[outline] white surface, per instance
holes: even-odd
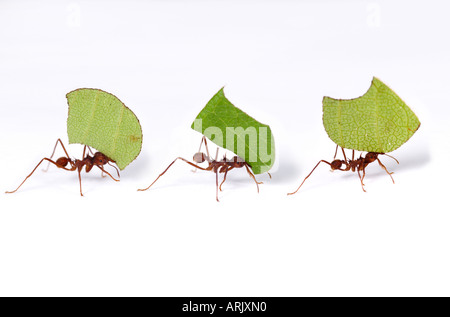
[[[62,138],[67,146],[65,93],[80,87],[100,88],[116,95],[139,116],[145,137],[141,156],[123,171],[120,184],[100,177],[99,173],[82,174],[85,197],[79,197],[77,175],[52,168],[47,174],[38,170],[15,195],[0,194],[0,295],[129,295],[242,296],[359,295],[450,295],[448,186],[450,57],[448,4],[443,1],[340,1],[263,1],[160,1],[70,2],[0,1],[0,185],[2,191],[14,189],[42,157],[50,155],[56,138]],[[395,185],[377,165],[367,167],[365,194],[355,173],[328,172],[329,168],[321,165],[296,196],[287,197],[320,159],[332,160],[334,145],[323,130],[321,97],[354,98],[366,92],[374,74],[391,87],[409,104],[423,124],[409,141],[393,153],[401,165],[384,156],[382,160],[394,173]],[[191,173],[191,167],[179,162],[148,192],[135,191],[149,184],[177,155],[190,159],[198,147],[200,135],[189,128],[194,118],[210,98],[224,85],[228,99],[258,120],[271,125],[276,141],[278,162],[270,181],[263,174],[257,178],[264,181],[258,196],[254,184],[242,170],[231,172],[217,204],[214,173]],[[70,144],[67,151],[76,158],[82,154],[80,146]]]

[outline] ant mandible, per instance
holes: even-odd
[[[217,148],[215,160],[210,157],[210,156],[207,144],[206,137],[203,136],[200,144],[199,151],[193,155],[193,161],[196,163],[193,163],[181,157],[177,157],[147,188],[143,189],[138,189],[138,191],[144,191],[149,189],[161,176],[165,174],[170,167],[178,160],[181,160],[194,167],[201,170],[214,172],[216,176],[216,199],[219,203],[218,194],[218,190],[222,191],[222,186],[226,179],[227,173],[231,170],[235,168],[245,168],[250,177],[254,180],[255,184],[256,184],[258,193],[259,193],[259,184],[263,184],[263,182],[258,182],[250,169],[251,165],[238,156],[234,156],[231,160],[228,160],[225,155],[221,160],[218,160],[218,154],[219,148]],[[224,177],[223,181],[219,185],[218,180],[218,173],[224,173]],[[204,168],[197,165],[204,162],[208,162],[208,166]],[[206,154],[200,151],[203,143],[205,144]]]
[[[5,193],[15,193],[35,171],[39,166],[42,162],[47,161],[52,164],[67,171],[78,171],[78,175],[80,187],[80,193],[83,197],[81,182],[81,171],[84,166],[86,173],[90,172],[95,165],[102,171],[102,177],[104,173],[111,177],[115,181],[120,181],[115,178],[102,167],[107,164],[113,166],[116,170],[119,178],[120,176],[118,169],[109,162],[116,163],[104,154],[100,152],[94,153],[92,157],[86,151],[86,147],[92,155],[92,151],[89,146],[85,145],[83,151],[83,155],[81,160],[75,159],[74,160],[70,158],[61,140],[57,139],[53,152],[50,158],[44,157],[36,166],[32,171],[17,188],[13,191],[8,191]],[[52,158],[55,153],[56,148],[59,142],[64,151],[66,155],[57,159],[56,161],[53,161]],[[70,165],[70,167],[66,166]],[[47,168],[48,171],[48,165]]]
[[[385,155],[395,160],[399,164],[398,160],[388,154],[375,152],[368,152],[364,158],[361,154],[360,157],[356,159],[354,158],[355,150],[352,150],[352,159],[347,160],[344,149],[341,147],[344,158],[343,160],[336,159],[337,152],[339,146],[337,145],[334,157],[332,162],[330,163],[324,160],[319,161],[309,174],[305,178],[298,188],[293,192],[287,195],[292,195],[296,193],[301,187],[306,180],[313,172],[321,162],[328,164],[331,168],[332,171],[336,170],[357,172],[360,179],[361,185],[364,192],[365,192],[363,180],[365,176],[365,168],[371,163],[377,160],[379,164],[386,172],[391,178],[394,184],[395,184],[394,180],[392,176],[393,172],[389,172],[385,166],[381,162],[378,157],[380,155]],[[361,176],[361,170],[363,175]]]

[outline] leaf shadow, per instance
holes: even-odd
[[[389,164],[392,166],[396,166],[395,170],[403,171],[420,168],[426,165],[430,162],[431,158],[430,152],[428,148],[425,149],[417,152],[412,155],[405,155],[399,158],[396,158],[399,160],[399,164],[393,163],[395,164]]]
[[[404,154],[403,156],[398,156],[392,155],[399,161],[398,165],[393,159],[386,156],[378,156],[383,165],[385,165],[389,172],[394,172],[393,176],[395,180],[395,173],[419,169],[423,167],[429,163],[431,159],[431,155],[427,147],[426,149],[413,154],[413,155]],[[370,168],[366,169],[366,176],[379,177],[387,174],[385,170],[375,161]]]
[[[389,172],[393,172],[394,181],[397,173],[416,169],[421,168],[427,164],[431,160],[431,156],[427,147],[425,150],[419,151],[413,155],[405,155],[401,156],[391,155],[399,161],[398,165],[393,159],[386,156],[379,156],[380,161],[386,167]],[[386,172],[377,162],[374,162],[367,167],[366,166],[365,181],[371,178],[388,177],[389,179],[389,175]],[[356,176],[358,180],[357,172],[353,172],[349,171],[341,176],[345,179]]]

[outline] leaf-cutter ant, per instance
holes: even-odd
[[[398,160],[391,156],[385,153],[369,152],[364,156],[360,155],[360,157],[356,159],[354,158],[355,150],[352,150],[352,159],[347,159],[345,153],[344,149],[341,147],[344,158],[344,160],[336,159],[337,152],[339,146],[337,145],[333,161],[330,163],[324,160],[320,160],[312,170],[305,178],[298,188],[293,192],[287,195],[292,195],[296,193],[301,187],[306,180],[313,172],[321,162],[328,164],[331,168],[332,171],[336,170],[357,172],[360,179],[361,185],[364,192],[365,192],[363,180],[365,176],[365,169],[369,164],[373,162],[378,161],[379,164],[386,172],[391,178],[394,184],[395,184],[394,180],[392,176],[393,172],[389,172],[385,166],[381,162],[378,157],[380,155],[385,155],[395,160],[399,164]]]
[[[231,170],[237,168],[245,168],[248,174],[254,181],[257,187],[258,194],[259,192],[259,184],[263,184],[262,182],[258,182],[255,177],[251,170],[251,165],[237,155],[230,159],[227,159],[225,155],[222,159],[218,160],[218,154],[219,148],[217,148],[216,155],[214,159],[211,158],[209,152],[207,144],[206,137],[203,136],[200,144],[199,151],[193,155],[193,161],[196,163],[193,163],[181,157],[177,157],[147,188],[143,189],[138,189],[138,191],[144,191],[149,189],[161,176],[165,174],[170,167],[178,160],[181,160],[194,167],[201,170],[214,172],[216,176],[216,199],[219,203],[218,194],[218,190],[222,191],[222,186],[226,179],[227,173]],[[223,181],[219,185],[218,178],[218,173],[224,173]],[[205,162],[209,163],[207,167],[203,167],[196,165]],[[203,143],[205,144],[206,154],[200,151]]]
[[[44,157],[36,166],[32,171],[15,190],[11,191],[7,191],[6,193],[15,193],[35,171],[39,166],[42,162],[47,161],[52,164],[67,171],[77,171],[79,180],[80,188],[80,193],[83,197],[81,182],[81,170],[85,167],[86,173],[90,172],[94,166],[98,167],[102,172],[102,177],[104,173],[110,177],[115,181],[120,181],[115,178],[102,167],[107,164],[112,166],[116,169],[119,179],[120,175],[118,169],[113,165],[109,163],[116,163],[104,154],[100,152],[93,153],[89,146],[85,145],[83,151],[83,155],[81,160],[75,159],[71,159],[68,154],[61,140],[59,138],[56,143],[52,154],[50,158]],[[59,158],[55,161],[51,160],[54,154],[58,143],[60,144],[64,151],[66,155]],[[85,153],[87,148],[90,153],[94,156],[90,156],[89,153]]]

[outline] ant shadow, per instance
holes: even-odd
[[[297,162],[290,160],[282,160],[280,164],[278,161],[275,171],[269,170],[267,174],[267,172],[260,174],[254,174],[258,182],[263,182],[262,186],[273,184],[284,184],[288,181],[296,180],[300,171]],[[227,176],[227,180],[223,186],[224,188],[227,186],[240,186],[249,182],[248,173],[243,173],[241,174],[234,170],[234,174],[230,172]],[[219,184],[221,179],[222,174],[219,174]],[[271,176],[268,175],[269,172]]]
[[[266,181],[275,184],[285,183],[286,181],[290,181],[297,180],[301,169],[298,168],[298,162],[292,161],[294,160],[285,159],[281,159],[278,163],[278,168],[273,173],[270,171],[268,172],[272,174],[272,178]]]
[[[151,156],[146,152],[141,152],[139,156],[132,162],[130,164],[127,168],[120,172],[123,173],[128,178],[133,179],[137,179],[143,177],[143,171],[147,171],[152,162]]]

